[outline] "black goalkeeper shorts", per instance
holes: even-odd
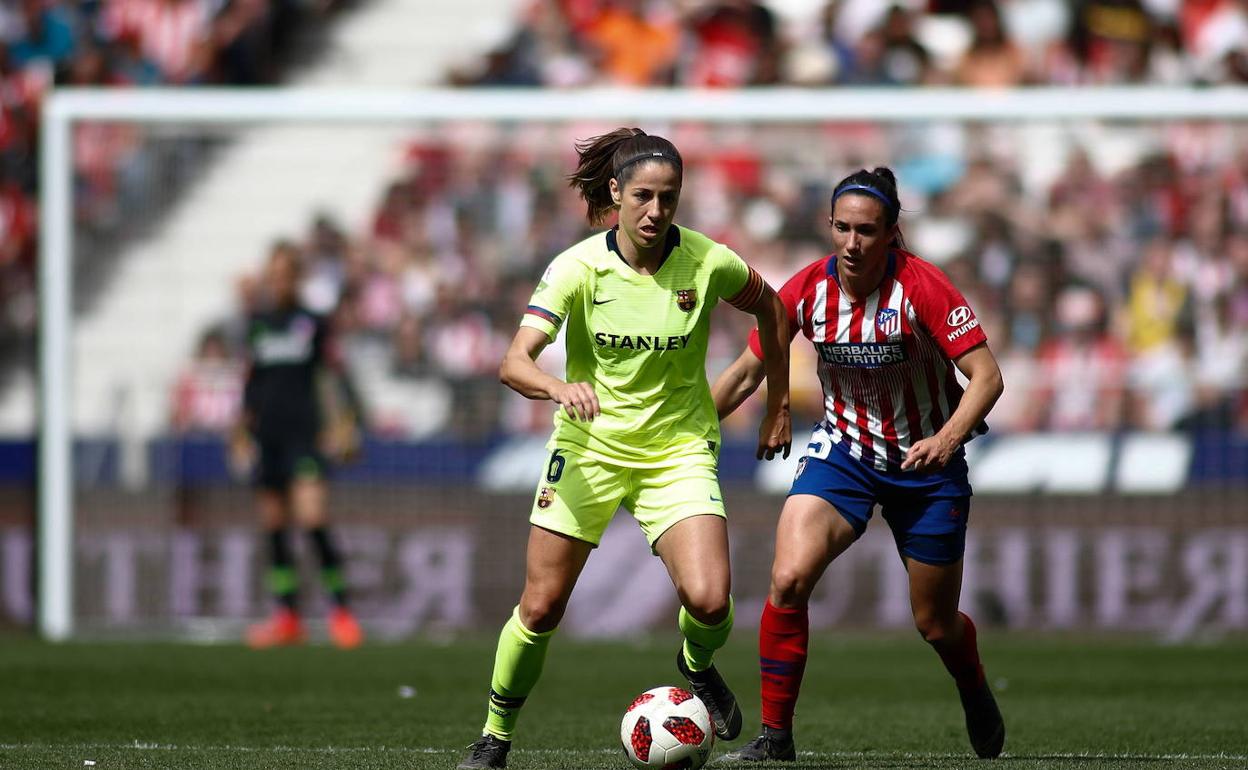
[[[325,458],[317,449],[315,439],[308,437],[290,437],[281,439],[258,438],[259,456],[254,481],[258,488],[284,492],[296,479],[324,479],[328,468]]]

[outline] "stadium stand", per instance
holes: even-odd
[[[399,162],[376,135],[347,152],[299,164],[296,152],[317,153],[316,139],[295,129],[257,131],[235,143],[194,191],[196,222],[172,215],[153,242],[133,250],[120,281],[204,286],[178,296],[185,320],[174,333],[128,314],[119,295],[84,320],[79,332],[102,368],[129,339],[120,329],[161,328],[139,345],[145,372],[172,370],[204,339],[178,384],[179,427],[221,427],[216,398],[187,396],[220,387],[232,393],[240,313],[255,301],[255,271],[271,238],[297,233],[309,265],[308,302],[335,317],[375,434],[408,439],[442,433],[465,438],[545,431],[548,410],[498,392],[495,365],[542,264],[582,231],[578,205],[561,185],[573,134],[534,151],[506,151],[496,128],[452,142],[432,131],[410,138]],[[984,318],[1013,387],[993,417],[1002,430],[1162,429],[1248,422],[1244,377],[1248,348],[1248,163],[1232,126],[1177,126],[1136,142],[1091,134],[1042,138],[1043,150],[1025,166],[991,134],[936,127],[917,139],[897,127],[830,128],[823,139],[858,147],[899,146],[907,240],[956,276]],[[395,36],[398,3],[379,3],[380,13],[357,13],[323,66],[299,76],[300,84],[395,84],[446,79],[459,85],[680,85],[684,86],[961,84],[999,88],[1031,84],[1232,82],[1240,77],[1245,20],[1242,3],[988,2],[873,3],[728,0],[687,4],[610,0],[508,3],[481,1],[477,18],[506,18],[508,8],[521,5],[515,26],[483,60],[464,61],[462,39],[403,46]],[[827,246],[821,222],[830,180],[808,180],[797,163],[775,166],[757,129],[713,135],[691,129],[678,143],[689,150],[693,183],[720,189],[688,203],[681,220],[738,247],[777,285]],[[289,206],[247,206],[261,214],[246,223],[203,221],[212,199],[250,195],[258,202],[281,197]],[[138,386],[147,413],[126,418],[150,431],[168,423],[170,396]],[[742,320],[723,313],[713,344],[712,366],[722,365],[740,344]],[[116,417],[115,393],[87,393],[87,413]],[[196,269],[188,276],[157,256],[190,251]],[[754,415],[744,409],[729,427],[746,431]],[[202,256],[206,232],[214,233],[214,258]],[[436,28],[443,39],[451,24],[412,24],[408,29]],[[799,394],[811,408],[818,389],[806,385]],[[199,422],[189,404],[202,404],[212,415]],[[871,155],[846,153],[846,164]],[[375,180],[394,177],[380,192]]]
[[[940,263],[966,290],[996,345],[1014,392],[994,412],[994,427],[1005,430],[1165,429],[1248,422],[1243,379],[1248,355],[1248,210],[1248,166],[1221,129],[1177,131],[1158,146],[1145,146],[1115,169],[1099,169],[1088,158],[1100,151],[1096,138],[1052,149],[1054,157],[1068,156],[1043,179],[1028,179],[1008,153],[974,152],[965,147],[994,145],[964,137],[958,151],[943,155],[932,147],[900,160],[907,239],[917,251]],[[432,391],[446,381],[464,402],[454,407],[443,392],[425,409],[403,409],[399,403],[373,404],[373,430],[393,436],[420,436],[442,422],[429,416],[442,404],[453,431],[462,436],[547,429],[545,411],[497,401],[496,364],[542,267],[557,250],[580,235],[581,207],[561,189],[566,152],[530,157],[500,149],[481,157],[482,149],[435,138],[412,140],[404,168],[381,196],[371,230],[350,233],[324,220],[314,223],[304,241],[312,273],[308,296],[337,314],[360,381],[411,380]],[[720,196],[688,196],[680,220],[739,248],[776,286],[826,248],[827,181],[803,180],[799,165],[767,166],[766,140],[757,131],[739,136],[737,149],[726,153],[718,138],[693,133],[681,139],[691,171],[685,185],[701,189],[718,185]],[[738,318],[725,311],[714,333],[712,368],[736,353],[743,338]],[[830,129],[824,138],[872,144],[904,128]],[[423,427],[405,425],[399,414],[420,413]],[[932,168],[953,168],[956,173],[923,175]],[[802,390],[808,409],[818,389]],[[733,424],[749,431],[754,415]]]
[[[541,0],[529,3],[527,12],[507,41],[477,63],[452,74],[453,81],[467,85],[534,85],[566,87],[596,84],[731,87],[784,84],[811,86],[956,84],[987,87],[1145,83],[1177,85],[1244,82],[1248,77],[1248,13],[1238,0],[1004,0],[909,0],[887,3],[870,0],[708,0],[686,3],[633,0]]]
[[[926,159],[961,169],[949,178],[918,180],[929,189],[909,191],[923,215],[909,218],[913,241],[972,284],[1016,382],[1036,382],[1040,399],[1022,387],[1018,403],[998,406],[993,418],[1006,429],[1168,428],[1245,422],[1245,337],[1248,327],[1244,226],[1245,159],[1217,134],[1180,130],[1112,170],[1090,162],[1103,147],[1054,147],[1049,160],[1066,168],[1040,183],[1028,184],[1014,158],[933,153]],[[452,73],[451,81],[466,85],[670,85],[730,88],[763,85],[961,85],[990,88],[1028,85],[1240,83],[1248,79],[1248,8],[1233,0],[1185,2],[1114,0],[1000,2],[977,0],[884,3],[715,0],[684,5],[612,0],[533,2],[511,38],[474,67]],[[736,184],[733,204],[721,221],[736,222],[752,206],[781,206],[773,191],[751,189]],[[1019,190],[1031,204],[1000,212],[996,193]],[[786,240],[819,242],[818,233],[785,230]],[[793,260],[770,273],[776,282],[799,266]],[[1204,191],[1191,211],[1182,208],[1192,190]],[[619,40],[647,39],[648,46],[623,46]],[[741,233],[722,233],[728,243],[740,242]],[[1039,311],[1056,306],[1056,319]],[[787,210],[785,224],[800,217]]]
[[[113,125],[85,124],[76,138],[79,284],[108,281],[161,295],[159,286],[188,285],[194,289],[175,307],[152,305],[147,316],[119,292],[95,291],[79,328],[91,359],[82,365],[102,367],[101,387],[80,389],[78,408],[88,432],[115,428],[119,400],[136,406],[124,419],[147,436],[164,427],[169,410],[163,384],[195,345],[198,328],[226,311],[232,301],[232,276],[276,234],[292,228],[305,213],[324,205],[361,218],[391,151],[386,140],[352,141],[347,129],[336,135],[354,151],[330,158],[323,151],[323,133],[260,129],[228,138],[142,142],[139,133]],[[118,84],[264,83],[276,76],[276,64],[290,60],[282,82],[300,86],[399,86],[438,81],[454,56],[489,32],[490,25],[452,24],[445,19],[461,12],[480,19],[508,18],[509,0],[477,0],[438,10],[393,0],[359,3],[294,1],[225,3],[178,1],[172,7],[209,9],[215,41],[248,39],[247,57],[229,45],[202,57],[211,65],[195,78],[163,76],[135,82],[85,65],[55,70],[65,83]],[[13,206],[15,214],[4,219],[22,238],[5,238],[7,248],[22,247],[25,256],[12,271],[6,262],[2,283],[11,345],[29,359],[34,330],[34,139],[9,154],[27,179],[20,198],[2,189],[0,206]],[[49,3],[48,8],[73,20],[85,40],[112,40],[110,30],[141,28],[146,0],[104,3]],[[1,368],[8,380],[0,385],[0,428],[12,435],[33,431],[35,388],[32,367],[11,363]],[[252,216],[242,221],[210,201],[250,199]],[[122,365],[116,352],[141,350],[132,365]],[[238,14],[249,7],[253,24],[237,30]],[[121,243],[126,247],[125,260],[108,259]],[[79,58],[96,62],[98,50],[91,49]],[[90,70],[93,77],[73,79],[72,72]],[[118,33],[124,41],[134,41],[133,33]],[[331,36],[325,21],[335,19]],[[184,204],[167,210],[172,199]],[[281,198],[286,206],[266,205]],[[110,56],[106,62],[131,61]]]
[[[1134,143],[1099,135],[1040,137],[1042,148],[1024,167],[1004,134],[933,127],[921,141],[892,126],[832,128],[819,139],[856,147],[910,147],[899,159],[907,240],[955,276],[983,318],[1012,387],[992,416],[1000,431],[1166,429],[1248,424],[1248,162],[1237,127],[1176,126]],[[1242,4],[1090,2],[1071,7],[1058,2],[894,4],[831,2],[802,25],[792,3],[708,2],[682,13],[671,3],[567,1],[530,3],[513,33],[483,60],[453,69],[448,79],[462,85],[689,85],[731,87],[785,82],[809,85],[955,83],[998,88],[1030,83],[1227,82],[1242,76],[1235,63],[1248,40],[1215,32],[1245,22]],[[556,251],[582,234],[580,206],[561,184],[573,136],[537,152],[507,151],[508,140],[484,130],[471,141],[449,141],[433,132],[414,139],[379,199],[369,229],[353,231],[323,217],[310,224],[302,241],[311,271],[307,293],[312,305],[335,316],[377,435],[416,439],[442,430],[463,438],[547,431],[549,410],[499,392],[495,366],[543,265]],[[827,180],[807,180],[799,164],[777,165],[763,129],[738,129],[730,137],[690,129],[678,139],[693,170],[685,185],[719,192],[689,198],[680,221],[739,248],[776,286],[826,248]],[[723,312],[713,335],[711,368],[722,367],[740,346],[742,319]],[[835,55],[813,79],[808,44],[794,29],[819,29],[818,44]],[[798,398],[815,414],[818,388],[798,381]],[[753,411],[742,410],[729,425],[736,432],[752,431]],[[625,37],[645,45],[615,45]]]
[[[41,98],[53,86],[147,87],[212,84],[255,85],[277,82],[339,10],[351,4],[345,0],[327,0],[311,3],[298,0],[106,0],[71,2],[67,0],[23,0],[0,5],[0,241],[4,243],[0,256],[0,384],[30,391],[29,363],[36,321],[35,308],[37,147]],[[78,281],[91,284],[113,264],[117,245],[149,225],[161,201],[150,198],[151,180],[163,177],[168,185],[181,186],[196,164],[184,162],[198,149],[185,142],[175,148],[180,164],[141,148],[134,133],[117,126],[83,125],[76,134],[76,219],[87,256],[77,270]],[[5,426],[28,431],[18,414],[30,415],[28,399],[6,399]]]

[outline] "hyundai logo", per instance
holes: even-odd
[[[947,324],[951,327],[958,327],[966,323],[970,318],[972,314],[968,306],[963,305],[952,310],[947,317]]]

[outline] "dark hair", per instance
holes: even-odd
[[[900,204],[896,188],[895,174],[888,167],[877,167],[871,171],[862,169],[847,176],[836,185],[831,197],[831,202],[834,208],[836,200],[843,194],[850,193],[867,195],[875,198],[884,204],[887,223],[890,227],[896,223],[900,212]]]
[[[966,13],[969,18],[981,12],[985,12],[991,15],[996,26],[995,38],[982,38],[980,34],[981,30],[977,24],[973,24],[974,38],[972,42],[972,49],[981,45],[1001,45],[1007,41],[1007,34],[999,8],[995,0],[973,0],[967,8]]]
[[[586,217],[591,224],[599,224],[616,205],[610,194],[609,182],[613,177],[622,188],[627,183],[638,164],[644,161],[656,160],[668,162],[683,175],[683,160],[673,144],[663,137],[648,135],[639,128],[621,128],[576,144],[579,160],[576,170],[567,177],[570,186],[578,188],[587,205]]]
[[[197,347],[197,354],[202,355],[209,345],[217,344],[226,349],[226,337],[224,333],[219,327],[214,326],[207,328],[201,335]]]
[[[884,205],[886,225],[892,227],[897,224],[901,208],[897,191],[896,177],[889,167],[876,167],[872,170],[861,169],[849,175],[839,182],[832,193],[831,202],[833,209],[837,199],[843,194],[849,193],[866,195],[876,198]],[[901,246],[903,243],[899,232],[893,245]]]
[[[302,269],[302,254],[299,245],[292,240],[287,238],[281,238],[276,240],[271,244],[268,261],[271,263],[282,258],[290,258],[297,270]]]

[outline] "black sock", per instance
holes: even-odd
[[[345,607],[347,603],[345,581],[342,572],[342,566],[340,554],[332,542],[325,527],[318,527],[308,531],[317,552],[321,566],[322,583],[336,605]]]
[[[270,564],[269,581],[270,589],[279,604],[293,611],[297,608],[297,576],[284,528],[269,531]]]

